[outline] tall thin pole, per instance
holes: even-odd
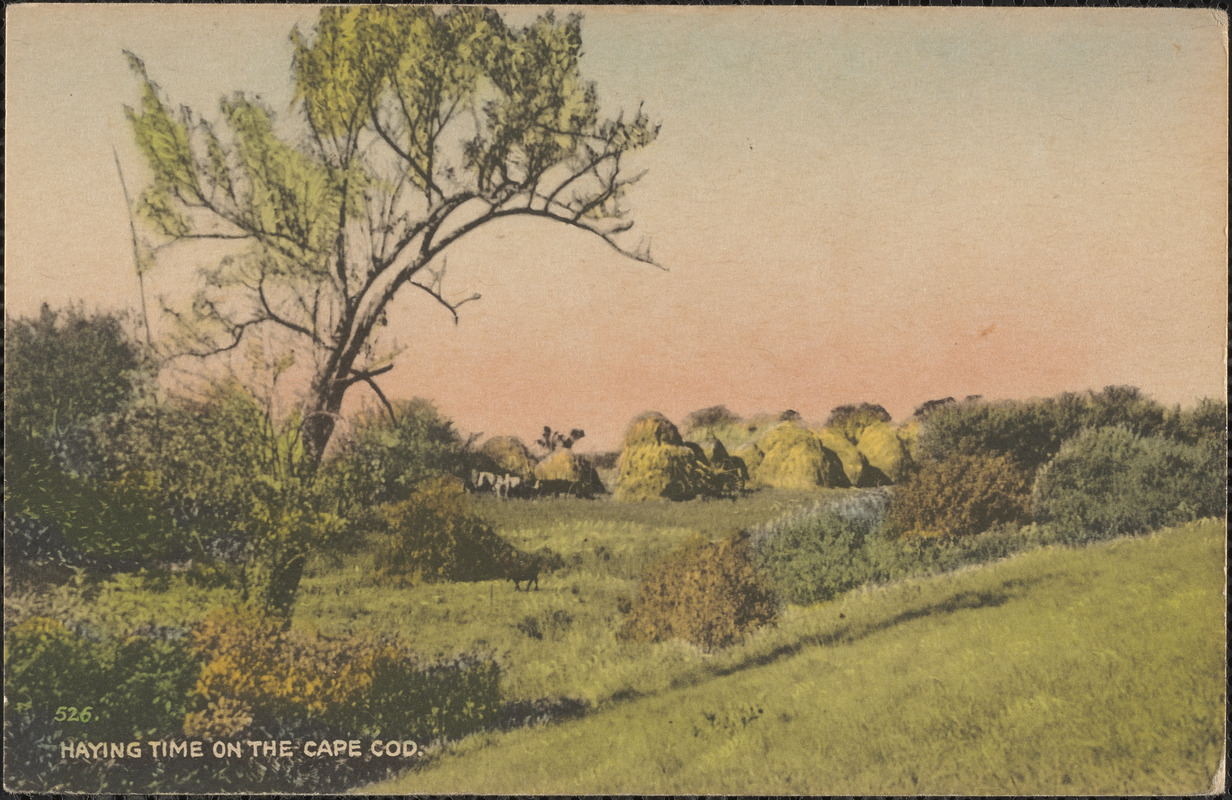
[[[138,278],[142,318],[145,331],[148,349],[152,354],[152,337],[148,317],[144,279],[144,270],[141,259],[139,243],[134,218],[131,198],[124,178],[118,154],[113,144],[113,155],[126,204],[133,250],[135,270]]]

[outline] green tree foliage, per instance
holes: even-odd
[[[1225,473],[1226,461],[1216,460],[1201,446],[1185,444],[1159,436],[1140,436],[1125,427],[1088,428],[1068,442],[1041,471],[1036,482],[1032,503],[1037,520],[1054,526],[1065,540],[1080,542],[1145,531],[1206,516],[1218,516],[1226,513]]]
[[[1121,425],[1143,435],[1162,432],[1169,414],[1163,406],[1144,396],[1134,387],[1110,386],[1098,392],[1068,393],[1049,398],[1020,401],[983,402],[978,399],[943,405],[932,410],[923,422],[918,447],[921,460],[938,460],[957,453],[1000,453],[1010,455],[1021,468],[1032,472],[1053,456],[1062,444],[1084,428]]]
[[[363,412],[354,419],[350,431],[340,439],[337,454],[328,459],[319,476],[321,493],[335,503],[337,511],[348,516],[362,516],[363,510],[374,508],[381,504],[405,500],[419,483],[433,477],[462,474],[466,461],[464,443],[450,420],[444,417],[428,400],[416,399],[392,403],[393,419],[382,411]]]
[[[715,429],[740,423],[741,418],[732,412],[724,405],[716,405],[694,411],[685,417],[683,428],[686,435],[699,435],[709,438],[713,438]]]
[[[45,304],[36,318],[6,320],[5,433],[5,529],[9,563],[30,560],[73,561],[84,558],[99,563],[165,555],[176,546],[150,474],[138,470],[123,472],[106,469],[107,449],[99,439],[97,427],[131,407],[153,374],[140,347],[127,335],[122,317],[108,313],[88,313],[77,306],[55,311]]]
[[[406,500],[384,506],[381,511],[388,537],[376,555],[376,576],[383,581],[416,583],[423,582],[484,580],[501,577],[501,561],[513,551],[470,507],[461,482],[453,477],[439,477],[423,482]]]
[[[600,116],[596,86],[580,75],[581,17],[558,19],[549,11],[524,28],[509,28],[495,11],[474,6],[442,10],[427,6],[324,7],[311,32],[294,31],[292,69],[299,131],[282,136],[283,124],[260,100],[238,92],[220,102],[220,122],[170,104],[136,55],[129,60],[140,81],[141,101],[127,113],[152,178],[137,203],[142,217],[165,241],[224,240],[236,243],[238,250],[202,271],[201,285],[189,308],[175,313],[184,324],[175,343],[179,351],[208,354],[235,348],[247,335],[270,328],[294,338],[315,367],[304,419],[310,449],[317,459],[324,453],[346,391],[391,369],[392,354],[378,342],[390,302],[407,286],[425,292],[457,319],[458,306],[479,296],[453,298],[444,289],[445,258],[451,246],[497,220],[519,216],[552,221],[594,234],[622,253],[652,264],[648,250],[628,251],[617,239],[631,227],[624,206],[625,193],[639,176],[628,171],[626,155],[653,142],[659,129],[639,110],[631,118]]]
[[[711,651],[740,641],[752,631],[775,620],[777,611],[773,597],[757,576],[749,557],[747,540],[739,536],[713,544],[698,535],[666,558],[645,570],[636,598],[624,606],[625,622],[618,636],[635,641],[656,642],[678,637]]]
[[[1007,455],[995,453],[977,454],[962,453],[940,460],[927,462],[904,484],[895,491],[888,518],[889,529],[898,535],[948,539],[970,536],[1001,524],[1026,522],[1029,518],[1031,475],[1020,467]]]
[[[832,409],[823,426],[841,433],[853,444],[859,441],[861,433],[865,427],[875,423],[890,423],[891,415],[880,405],[863,402],[857,405],[842,405]]]
[[[146,373],[140,348],[128,336],[121,316],[101,312],[89,313],[77,306],[54,311],[45,303],[36,318],[6,318],[5,349],[5,415],[6,437],[17,433],[45,437],[56,431],[78,426],[96,417],[117,411],[133,398],[137,383]]]

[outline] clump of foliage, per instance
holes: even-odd
[[[1029,519],[1031,476],[1005,454],[958,454],[942,460],[926,462],[908,481],[896,490],[889,514],[889,527],[898,535],[948,539],[969,536],[1001,524],[1024,522]]]
[[[717,405],[693,411],[686,416],[683,425],[684,434],[692,436],[700,434],[708,438],[715,436],[716,429],[733,426],[741,422],[741,418],[732,412],[724,405]]]
[[[1038,521],[1053,526],[1065,540],[1081,542],[1150,530],[1206,516],[1219,516],[1226,511],[1225,475],[1226,461],[1210,448],[1186,444],[1158,436],[1140,436],[1122,426],[1088,429],[1064,444],[1059,453],[1039,472],[1031,505]]]
[[[44,303],[37,317],[26,319],[6,318],[5,347],[5,431],[21,431],[36,435],[47,435],[54,431],[67,429],[99,416],[117,411],[133,399],[137,381],[147,372],[139,346],[128,336],[122,316],[101,312],[89,313],[79,306],[55,311]]]
[[[310,544],[329,548],[339,542],[345,529],[336,500],[321,491],[326,484],[316,482],[310,457],[301,434],[301,417],[297,412],[277,421],[268,407],[234,379],[207,386],[199,397],[178,399],[150,408],[142,408],[113,421],[105,434],[110,446],[109,468],[123,475],[138,472],[152,475],[156,491],[182,534],[195,540],[206,555],[244,563],[242,590],[244,598],[288,618]]]
[[[26,782],[43,790],[67,771],[59,750],[59,742],[74,739],[82,741],[128,741],[178,737],[185,714],[191,706],[191,690],[201,665],[183,642],[172,638],[130,637],[124,640],[93,641],[76,634],[59,621],[37,616],[15,625],[5,636],[5,784]],[[69,720],[57,711],[61,706],[75,708],[78,720]]]
[[[838,456],[824,448],[818,438],[806,429],[792,422],[785,422],[772,429],[758,440],[757,446],[765,455],[751,475],[757,484],[778,488],[803,489],[849,485]]]
[[[324,7],[310,31],[293,30],[291,69],[296,107],[291,131],[260,98],[238,91],[221,102],[221,119],[207,119],[168,99],[137,55],[129,58],[140,87],[140,102],[126,111],[150,178],[137,203],[140,216],[165,243],[223,237],[236,247],[203,268],[191,303],[176,303],[183,350],[207,357],[268,331],[291,337],[314,369],[305,410],[305,439],[315,458],[324,454],[348,391],[359,384],[375,388],[393,356],[379,336],[389,323],[389,306],[402,291],[422,291],[453,315],[477,293],[453,301],[443,287],[446,259],[453,244],[508,217],[523,215],[584,231],[635,259],[652,262],[647,248],[629,249],[619,241],[630,226],[624,201],[637,176],[626,157],[654,141],[659,128],[640,111],[609,118],[600,113],[596,87],[581,74],[581,18],[545,12],[525,27],[509,27],[495,10],[472,6],[443,9],[410,5]]]
[[[747,541],[739,535],[715,544],[698,535],[661,561],[648,567],[643,574],[637,596],[621,608],[626,620],[618,636],[631,641],[656,642],[678,637],[710,651],[734,644],[756,629],[775,620],[776,608],[774,598],[758,577],[749,558]]]
[[[5,517],[6,563],[66,563],[82,566],[106,566],[169,555],[185,548],[161,503],[155,478],[148,469],[107,469],[107,444],[98,437],[98,425],[135,404],[152,375],[140,347],[127,335],[123,319],[115,314],[89,313],[76,306],[57,311],[44,304],[37,318],[6,320],[5,438]]]
[[[938,460],[957,453],[1000,453],[1008,455],[1022,468],[1032,473],[1057,453],[1063,443],[1088,427],[1123,426],[1141,435],[1167,434],[1173,418],[1179,420],[1179,412],[1170,412],[1132,387],[1109,386],[1098,392],[1066,393],[1053,397],[1020,401],[987,402],[974,398],[933,408],[923,420],[918,447],[921,460]]]
[[[823,426],[842,434],[851,442],[855,443],[859,440],[862,430],[869,425],[876,423],[889,423],[891,419],[890,414],[881,405],[863,402],[857,405],[850,404],[838,406],[831,411]]]
[[[204,663],[192,693],[200,710],[187,715],[183,724],[185,735],[210,739],[231,738],[258,728],[269,732],[290,731],[309,723],[332,732],[371,737],[395,735],[424,742],[463,735],[484,726],[499,706],[499,667],[492,661],[463,657],[444,664],[423,665],[396,641],[285,632],[278,622],[246,606],[217,609],[191,632],[190,647]]]
[[[343,438],[336,454],[323,465],[320,478],[323,492],[340,504],[340,511],[353,515],[381,504],[404,500],[416,485],[429,478],[448,474],[457,475],[463,472],[465,461],[463,441],[450,422],[428,400],[414,399],[409,401],[396,401],[387,409],[364,411],[354,419],[350,433]]]
[[[485,580],[501,576],[500,561],[512,548],[471,509],[462,483],[453,477],[440,477],[426,481],[414,490],[408,499],[382,507],[381,513],[388,538],[376,552],[376,576],[380,581],[417,583],[422,582]]]
[[[583,429],[577,428],[571,429],[567,434],[561,431],[554,430],[549,426],[544,426],[542,434],[534,443],[548,453],[552,453],[559,449],[570,449],[579,439],[586,437]]]
[[[874,493],[865,493],[844,502],[827,501],[757,529],[750,539],[755,564],[780,600],[802,605],[826,601],[844,592],[887,577],[886,550],[894,547],[884,540],[883,525],[890,496],[880,489]]]
[[[700,450],[686,446],[676,426],[663,415],[653,412],[637,417],[626,433],[620,458],[616,496],[618,500],[633,501],[665,499],[674,500],[686,500],[713,492],[713,474]]]

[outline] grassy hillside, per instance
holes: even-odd
[[[855,592],[818,607],[788,609],[780,626],[711,658],[679,644],[627,647],[632,664],[624,679],[639,678],[622,692],[588,691],[599,706],[590,716],[560,725],[471,736],[394,782],[363,789],[370,792],[701,793],[996,793],[1118,794],[1206,792],[1223,748],[1224,588],[1223,524],[1206,521],[1150,535],[1081,549],[1044,549],[962,573]],[[548,602],[543,593],[518,602]],[[579,595],[594,588],[579,578]],[[580,688],[565,677],[555,686]]]

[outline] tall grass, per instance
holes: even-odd
[[[941,578],[914,579],[846,594],[834,603],[790,610],[780,626],[714,659],[681,649],[659,648],[656,670],[678,675],[671,683],[654,682],[627,702],[612,702],[590,717],[552,727],[474,736],[397,781],[365,789],[380,792],[685,793],[965,793],[1154,794],[1206,792],[1224,743],[1223,522],[1209,520],[1143,537],[1077,549],[1042,548],[984,568]]]

